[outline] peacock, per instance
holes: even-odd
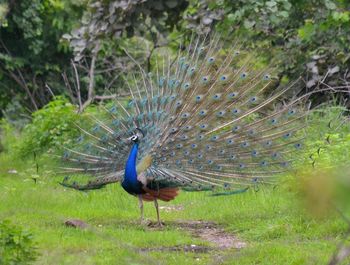
[[[192,37],[187,46],[182,45],[175,54],[168,52],[156,57],[154,71],[148,73],[135,61],[140,71],[125,76],[125,82],[130,98],[126,100],[117,98],[106,104],[99,106],[96,115],[89,114],[89,122],[83,125],[77,124],[81,134],[74,144],[64,147],[62,173],[66,175],[61,183],[63,186],[83,191],[99,189],[111,183],[120,182],[123,189],[131,195],[138,197],[142,223],[144,221],[143,206],[144,200],[154,202],[157,215],[157,225],[162,225],[159,214],[158,200],[169,202],[179,194],[180,189],[195,191],[214,191],[214,195],[232,194],[262,183],[273,183],[280,173],[290,170],[308,150],[307,132],[309,115],[311,111],[308,101],[309,94],[295,95],[296,88],[303,85],[303,81],[299,79],[293,82],[283,84],[276,74],[273,66],[259,63],[259,54],[245,51],[242,44],[236,43],[227,48],[220,37]],[[74,179],[78,174],[82,174],[87,181],[79,182]]]

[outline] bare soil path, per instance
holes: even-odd
[[[245,247],[246,243],[240,240],[232,234],[227,232],[221,227],[217,224],[213,222],[207,221],[177,221],[166,225],[172,226],[190,233],[195,237],[200,239],[209,243],[209,245],[194,245],[176,246],[166,247],[144,248],[140,251],[180,251],[202,253],[206,253],[210,251],[214,251],[230,249],[240,249]],[[153,227],[149,229],[160,229]]]

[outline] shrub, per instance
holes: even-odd
[[[38,254],[33,238],[32,234],[23,230],[20,226],[13,225],[8,221],[2,221],[0,224],[0,264],[29,264],[37,258]]]
[[[50,148],[59,146],[68,143],[78,135],[79,130],[75,125],[75,123],[79,123],[81,116],[76,113],[76,108],[63,97],[58,97],[48,104],[42,109],[33,113],[32,115],[33,119],[31,123],[26,126],[23,130],[20,141],[17,146],[18,151],[21,156],[26,156],[35,152],[41,152]]]

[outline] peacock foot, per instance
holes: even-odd
[[[158,223],[158,221],[156,222],[150,222],[148,225],[148,227],[155,228],[163,228],[165,225],[165,223],[160,221]]]

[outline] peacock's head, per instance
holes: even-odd
[[[130,137],[130,140],[135,143],[139,142],[139,138],[138,135],[134,135]]]
[[[145,136],[143,131],[141,129],[137,128],[135,129],[135,133],[130,137],[127,139],[134,143],[137,143]]]

